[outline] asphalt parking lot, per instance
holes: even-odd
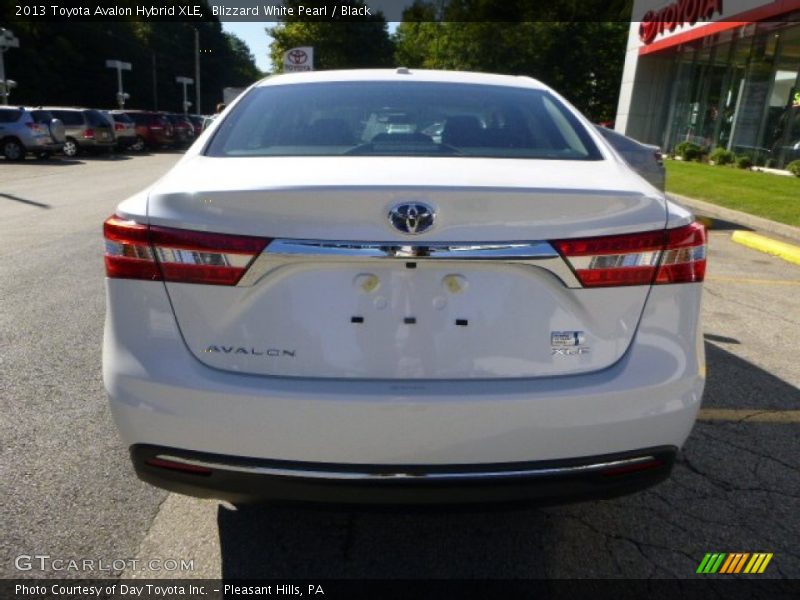
[[[800,267],[733,243],[726,225],[711,232],[709,265],[703,309],[708,379],[702,413],[670,480],[643,493],[618,499],[563,506],[492,511],[380,511],[270,507],[232,508],[161,492],[136,481],[108,411],[101,378],[100,358],[104,312],[101,224],[119,202],[165,173],[180,155],[156,155],[0,164],[0,499],[0,577],[156,577],[160,576],[302,578],[692,578],[706,552],[766,552],[775,554],[762,578],[800,578],[800,390]],[[15,559],[20,554],[111,561],[119,559],[192,559],[194,568],[185,572],[16,570]]]

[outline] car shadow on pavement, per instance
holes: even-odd
[[[800,410],[800,389],[786,382],[767,371],[723,349],[721,345],[736,347],[741,343],[733,338],[706,333],[705,347],[707,366],[707,380],[702,404],[703,408],[727,408],[769,410]]]
[[[669,480],[643,492],[625,497],[551,507],[521,507],[505,509],[406,509],[314,508],[278,505],[247,505],[234,510],[221,505],[217,514],[223,579],[362,578],[456,578],[691,577],[704,553],[717,548],[769,548],[769,552],[792,553],[796,542],[796,522],[787,523],[787,515],[800,508],[800,454],[792,424],[735,421],[698,421]],[[737,345],[735,339],[709,334],[717,343],[706,342],[708,377],[703,407],[778,410],[800,409],[800,389],[719,347],[716,343]],[[775,576],[790,575],[796,570],[784,560],[773,568]],[[781,501],[769,510],[771,494]],[[760,515],[757,526],[753,526],[754,510]]]
[[[84,164],[83,160],[72,159],[64,157],[52,157],[45,159],[27,159],[23,161],[16,161],[0,160],[0,165],[4,164],[27,167],[30,166],[71,166]]]
[[[12,194],[2,193],[0,191],[0,198],[2,198],[29,205],[44,209],[49,209],[53,207],[51,205],[20,197]]]
[[[114,153],[110,154],[100,153],[85,153],[80,155],[83,159],[91,161],[121,161],[130,160],[134,157],[126,154]]]

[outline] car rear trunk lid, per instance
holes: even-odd
[[[235,286],[166,282],[179,327],[190,350],[203,363],[222,370],[269,376],[387,379],[471,379],[570,375],[604,369],[620,359],[631,342],[649,290],[649,285],[584,289],[548,241],[664,229],[666,217],[665,199],[642,191],[637,177],[613,161],[554,161],[394,157],[302,158],[225,158],[187,157],[150,195],[148,221],[154,226],[262,237],[272,240]],[[437,219],[431,229],[414,237],[394,228],[387,217],[392,206],[417,201],[433,207]]]

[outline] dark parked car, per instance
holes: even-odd
[[[149,111],[138,111],[130,110],[125,112],[133,121],[135,125],[136,137],[135,141],[130,148],[135,151],[142,151],[148,148],[157,148],[174,145],[175,140],[173,126],[163,114]]]
[[[662,153],[658,146],[645,144],[599,124],[596,129],[635,171],[655,187],[663,191],[665,187],[665,170]]]
[[[113,126],[98,110],[81,108],[43,107],[64,124],[66,139],[62,151],[65,156],[72,157],[83,151],[113,151],[116,141]]]
[[[183,148],[192,144],[196,136],[194,126],[190,120],[186,116],[175,113],[165,113],[165,116],[173,126],[176,147]]]
[[[23,107],[0,107],[0,151],[7,160],[23,160],[28,153],[33,154],[40,158],[48,158],[52,153],[60,151],[65,140],[63,124],[47,111],[39,109],[27,109]]]
[[[191,114],[186,116],[192,124],[194,129],[195,137],[198,137],[202,133],[203,129],[203,125],[205,117],[201,115]]]
[[[136,141],[136,127],[134,122],[128,115],[121,111],[115,110],[110,111],[102,111],[104,116],[113,124],[117,143],[117,149],[121,150],[125,150],[132,146]]]

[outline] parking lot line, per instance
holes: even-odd
[[[699,411],[698,420],[707,421],[767,422],[780,423],[800,423],[800,410],[774,410],[740,409],[704,408]]]
[[[706,276],[705,281],[720,281],[742,283],[764,284],[771,285],[800,285],[800,279],[796,280],[772,279],[750,278],[745,278],[725,276]]]

